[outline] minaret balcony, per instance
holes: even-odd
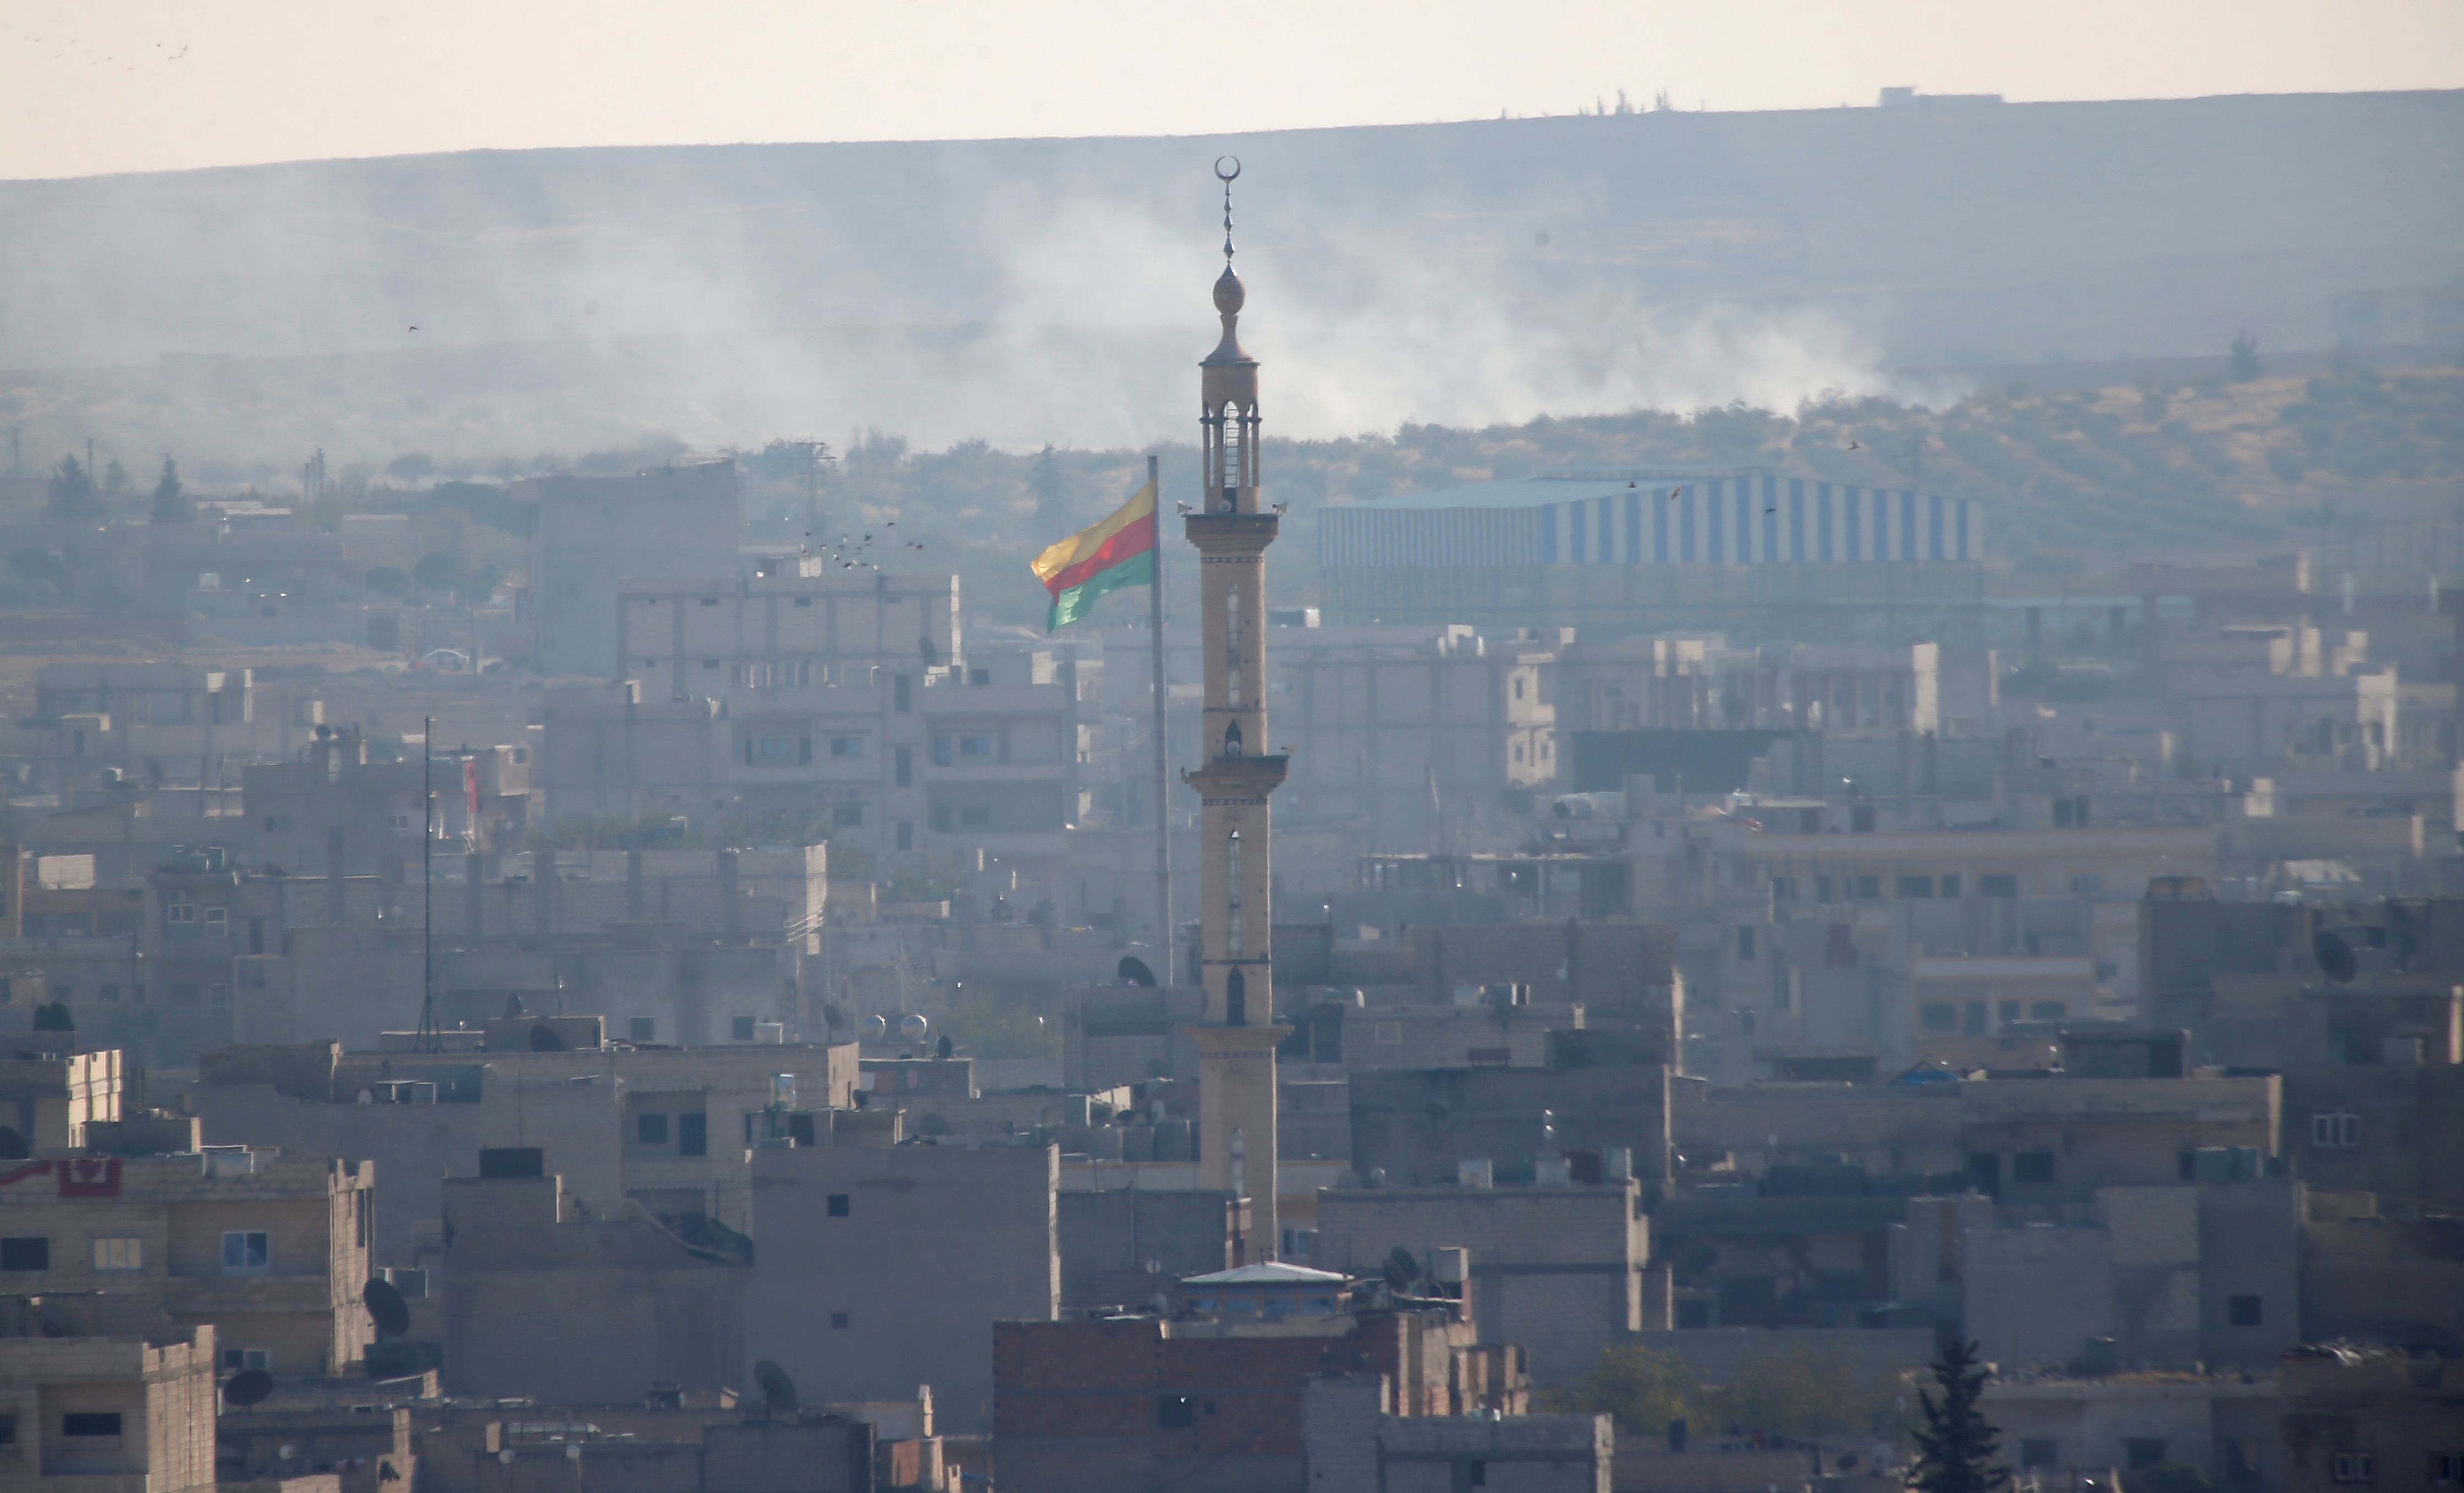
[[[1272,513],[1191,514],[1184,516],[1186,538],[1191,543],[1209,553],[1248,551],[1261,552],[1278,537],[1279,516]]]
[[[1285,780],[1289,757],[1279,754],[1215,757],[1197,769],[1184,769],[1180,777],[1206,801],[1212,801],[1261,799]]]

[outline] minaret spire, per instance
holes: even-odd
[[[1185,517],[1185,535],[1200,555],[1199,592],[1204,672],[1203,764],[1182,774],[1202,801],[1200,974],[1206,997],[1203,1021],[1188,1029],[1200,1054],[1200,1185],[1245,1195],[1250,1204],[1243,1260],[1274,1259],[1281,1251],[1277,1208],[1277,1046],[1291,1029],[1274,1022],[1271,962],[1272,891],[1270,792],[1285,779],[1286,757],[1266,752],[1264,554],[1277,536],[1279,519],[1260,506],[1258,363],[1239,347],[1236,325],[1246,293],[1234,270],[1230,184],[1241,173],[1238,159],[1226,156],[1214,168],[1224,188],[1224,269],[1212,293],[1222,325],[1221,341],[1201,363],[1201,511]]]

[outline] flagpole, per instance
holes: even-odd
[[[1149,488],[1153,492],[1155,537],[1151,572],[1151,634],[1154,718],[1153,729],[1155,782],[1156,888],[1158,902],[1158,945],[1165,967],[1155,972],[1161,985],[1179,984],[1172,898],[1169,838],[1169,785],[1166,738],[1168,690],[1164,633],[1162,518],[1157,456],[1151,453],[1147,460]]]

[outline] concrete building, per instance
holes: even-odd
[[[563,1177],[543,1173],[536,1151],[488,1153],[480,1175],[445,1182],[444,1328],[447,1390],[457,1394],[531,1397],[546,1404],[638,1400],[660,1383],[703,1392],[745,1383],[744,1287],[751,1273],[749,1241],[722,1225],[669,1225],[637,1203],[611,1197],[595,1204],[566,1190]]]
[[[2032,1377],[2007,1371],[1985,1386],[1980,1408],[2002,1431],[2002,1457],[2021,1477],[2068,1487],[2119,1471],[2126,1477],[2165,1461],[2194,1467],[2211,1477],[2217,1489],[2246,1492],[2284,1487],[2282,1460],[2277,1442],[2278,1386],[2270,1362],[2266,1378],[2241,1372],[2206,1373],[2179,1371],[2158,1373]]]
[[[1058,649],[986,648],[928,663],[913,642],[895,662],[835,661],[793,673],[811,682],[717,688],[721,695],[671,701],[645,698],[642,681],[627,679],[607,690],[559,691],[543,705],[545,805],[550,819],[826,822],[834,837],[886,858],[931,851],[954,859],[964,846],[1037,881],[1054,875],[1067,830],[1092,822],[1091,769],[1103,751],[1098,669]],[[757,673],[773,664],[715,654],[691,663]]]
[[[1358,1276],[1378,1274],[1400,1250],[1422,1273],[1433,1269],[1441,1250],[1468,1251],[1470,1313],[1484,1343],[1513,1344],[1527,1354],[1529,1373],[1537,1384],[1570,1384],[1625,1333],[1667,1326],[1667,1275],[1651,1267],[1650,1229],[1639,1184],[1630,1179],[1481,1186],[1475,1167],[1470,1186],[1341,1188],[1321,1192],[1313,1261],[1319,1266]]]
[[[1003,1323],[995,1330],[996,1443],[1001,1485],[1010,1493],[1130,1493],[1164,1485],[1203,1487],[1222,1493],[1276,1493],[1304,1485],[1304,1400],[1312,1378],[1326,1373],[1359,1373],[1386,1378],[1392,1414],[1402,1416],[1518,1416],[1527,1404],[1528,1385],[1515,1349],[1483,1346],[1450,1308],[1419,1308],[1265,1322],[1137,1319],[1056,1323]]]
[[[732,459],[641,471],[629,476],[560,475],[517,481],[511,492],[515,502],[533,506],[528,609],[532,625],[530,662],[539,673],[618,677],[622,671],[615,624],[619,588],[627,580],[670,575],[734,577],[738,573],[739,477]]]
[[[745,1359],[767,1358],[786,1368],[805,1396],[819,1400],[884,1399],[931,1383],[945,1420],[957,1429],[980,1429],[992,1418],[994,1323],[1052,1322],[1062,1298],[1057,1222],[1058,1153],[1044,1146],[985,1149],[910,1145],[885,1149],[759,1149],[753,1153],[754,1218],[751,1301],[745,1326]]]
[[[1966,1329],[1991,1362],[2058,1370],[2071,1364],[2170,1371],[2201,1364],[2260,1372],[2301,1339],[2303,1196],[2299,1185],[2277,1180],[2236,1183],[2105,1187],[2085,1215],[2051,1219],[2004,1217],[1997,1227],[1967,1230],[1961,1244]]]
[[[1271,1255],[1278,1245],[1276,1047],[1291,1029],[1275,1021],[1272,947],[1275,892],[1269,796],[1287,776],[1287,755],[1271,750],[1266,717],[1265,552],[1279,534],[1279,515],[1261,506],[1259,480],[1258,363],[1238,345],[1237,321],[1246,295],[1230,263],[1228,183],[1226,266],[1214,290],[1222,340],[1201,364],[1201,511],[1184,517],[1185,535],[1199,553],[1204,714],[1199,766],[1181,775],[1200,799],[1200,977],[1206,992],[1205,1019],[1189,1029],[1199,1062],[1199,1175],[1201,1187],[1249,1197],[1261,1255]]]
[[[1605,1415],[1535,1415],[1493,1418],[1394,1415],[1394,1385],[1383,1374],[1313,1377],[1304,1392],[1301,1409],[1305,1487],[1312,1493],[1338,1493],[1372,1487],[1390,1493],[1451,1493],[1468,1486],[1532,1493],[1610,1493],[1614,1440],[1613,1419]]]
[[[392,1181],[378,1193],[373,1220],[377,1262],[408,1268],[429,1263],[445,1246],[446,1177],[475,1175],[482,1150],[540,1148],[575,1191],[604,1211],[630,1199],[654,1216],[704,1215],[739,1231],[751,1227],[750,1150],[767,1136],[774,1115],[785,1124],[854,1106],[857,1046],[755,1044],[668,1049],[576,1042],[569,1051],[533,1051],[525,1037],[518,1050],[342,1052],[338,1043],[236,1048],[205,1055],[198,1083],[184,1095],[210,1145],[253,1141],[305,1154],[373,1160]],[[510,1023],[520,1034],[540,1022]]]
[[[11,1433],[0,1448],[0,1486],[28,1493],[70,1487],[110,1487],[135,1493],[202,1493],[215,1487],[216,1339],[212,1327],[200,1326],[145,1336],[61,1337],[43,1335],[0,1335],[0,1415]]]
[[[1485,1165],[1500,1180],[1531,1179],[1544,1160],[1562,1152],[1586,1153],[1596,1160],[1622,1152],[1634,1175],[1651,1180],[1668,1175],[1672,1079],[1662,1064],[1519,1068],[1485,1066],[1356,1071],[1351,1080],[1351,1168],[1364,1179],[1381,1176],[1394,1187],[1434,1187],[1458,1177],[1465,1162]]]
[[[2321,1493],[2359,1485],[2427,1492],[2464,1481],[2464,1437],[2456,1413],[2457,1379],[2464,1374],[2453,1355],[2414,1354],[2396,1349],[2326,1345],[2286,1354],[2280,1368],[2279,1469],[2274,1485],[2287,1493]]]
[[[361,1300],[367,1274],[375,1168],[233,1148],[172,1154],[60,1157],[20,1162],[0,1185],[0,1273],[14,1293],[47,1298],[65,1324],[84,1332],[143,1334],[177,1328],[212,1327],[223,1369],[261,1368],[291,1377],[338,1375],[357,1371],[372,1330]]]

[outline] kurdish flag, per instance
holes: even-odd
[[[1052,597],[1047,630],[1054,630],[1086,615],[1097,599],[1119,587],[1154,583],[1156,536],[1155,485],[1151,480],[1118,510],[1093,525],[1045,549],[1031,561],[1031,567]]]

